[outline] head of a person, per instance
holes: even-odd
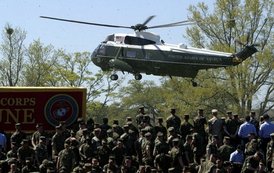
[[[175,114],[176,113],[176,109],[174,108],[173,107],[170,111],[171,114]]]
[[[38,123],[36,126],[36,127],[39,132],[43,132],[44,128],[43,129],[43,124],[42,123]]]
[[[21,129],[21,123],[16,123],[15,126],[16,131],[20,131]]]
[[[217,143],[219,139],[220,138],[216,135],[213,135],[212,138],[212,143]]]
[[[145,106],[140,106],[138,110],[138,113],[144,114],[145,111],[143,110],[145,110],[144,107]]]
[[[94,134],[96,137],[100,136],[101,132],[101,129],[100,128],[96,128],[95,130],[94,128]]]
[[[260,151],[256,151],[254,155],[254,158],[257,160],[262,160],[263,159],[263,155]]]
[[[274,140],[274,133],[271,133],[270,136],[271,140]]]
[[[163,141],[164,140],[163,133],[162,132],[158,132],[157,135],[157,137],[159,141]]]
[[[239,118],[238,114],[233,114],[233,119],[238,120]]]
[[[56,127],[55,125],[56,133],[60,134],[61,132],[62,134],[62,126],[61,125],[57,125]]]
[[[256,112],[255,111],[251,111],[250,113],[250,117],[254,118],[256,116]]]
[[[174,127],[170,127],[169,126],[168,131],[170,135],[174,135],[175,134],[175,130]]]
[[[263,117],[264,121],[269,121],[270,118],[268,114],[264,114]]]
[[[111,165],[115,164],[115,156],[109,156],[108,164],[109,163]]]
[[[60,121],[60,125],[62,128],[62,130],[65,130],[66,128],[66,122],[64,121]]]
[[[172,140],[173,146],[178,146],[179,144],[179,139],[177,138],[175,138]]]
[[[45,145],[47,141],[46,137],[44,136],[40,136],[39,140],[40,142],[41,143]]]
[[[149,132],[147,132],[146,134],[145,132],[145,137],[147,140],[151,140],[152,136],[153,135]]]
[[[108,119],[109,118],[105,117],[103,119],[103,124],[108,124]]]
[[[218,110],[216,109],[212,109],[211,113],[212,111],[212,116],[217,116],[218,114]]]
[[[227,115],[228,118],[232,118],[232,112],[231,111],[227,111],[226,115]]]
[[[187,114],[184,115],[184,120],[187,121],[189,120],[189,115]]]
[[[158,119],[158,123],[161,124],[163,123],[163,118],[161,117],[159,118]]]
[[[211,162],[215,163],[217,159],[217,155],[215,154],[210,154],[209,159]]]
[[[99,162],[97,158],[93,157],[95,158],[92,158],[92,166],[99,166]]]
[[[251,118],[248,114],[246,117],[245,115],[245,120],[246,122],[250,122],[250,118]]]
[[[29,146],[29,140],[27,139],[23,139],[21,143],[22,147],[24,147],[25,148]]]
[[[242,145],[237,145],[236,150],[239,152],[241,152],[243,149]]]
[[[125,166],[131,166],[132,160],[133,159],[129,156],[125,156],[124,162]]]
[[[256,138],[256,137],[255,133],[250,133],[248,134],[248,138],[251,142],[251,140]]]
[[[202,109],[198,109],[198,114],[199,116],[203,116],[204,112],[204,110]]]
[[[191,135],[187,135],[186,137],[186,141],[189,143],[191,143],[193,140],[193,136]]]
[[[229,145],[230,143],[230,137],[226,136],[225,136],[223,140],[223,143]]]

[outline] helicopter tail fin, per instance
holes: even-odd
[[[239,52],[233,55],[236,56],[234,57],[241,59],[242,61],[246,59],[255,53],[258,52],[258,51],[254,45],[246,45],[244,49]]]

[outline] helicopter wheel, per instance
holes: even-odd
[[[141,80],[142,79],[142,75],[138,73],[136,74],[135,75],[135,80]]]
[[[111,80],[117,80],[118,79],[118,75],[116,74],[112,74],[110,77]]]

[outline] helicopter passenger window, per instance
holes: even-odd
[[[142,45],[155,44],[155,42],[150,40],[137,37],[126,36],[125,39],[124,43],[126,44],[135,45]]]

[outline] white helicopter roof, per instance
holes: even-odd
[[[116,33],[108,36],[107,39],[109,41],[114,41],[114,42],[119,44],[119,43],[124,45],[125,44],[128,46],[129,44],[125,43],[127,41],[125,41],[126,37],[134,37],[141,38],[147,40],[153,41],[155,43],[153,44],[142,45],[148,50],[158,50],[160,49],[164,51],[178,52],[181,53],[191,53],[198,54],[211,55],[226,56],[230,56],[233,54],[224,52],[210,50],[206,49],[195,48],[193,47],[187,46],[184,44],[180,44],[176,45],[174,44],[162,43],[159,35],[149,32],[144,32],[140,31],[142,32],[136,32],[132,34],[122,33]],[[140,48],[140,45],[130,44],[130,45],[131,47],[136,48]],[[159,46],[156,49],[155,44]]]
[[[125,36],[137,37],[153,41],[157,44],[161,44],[161,40],[159,35],[149,32],[144,32],[140,31],[139,33],[138,31],[133,34],[119,33],[115,33],[114,36],[115,41],[119,41],[120,38],[121,39],[127,37]],[[120,40],[121,41],[123,40]]]

